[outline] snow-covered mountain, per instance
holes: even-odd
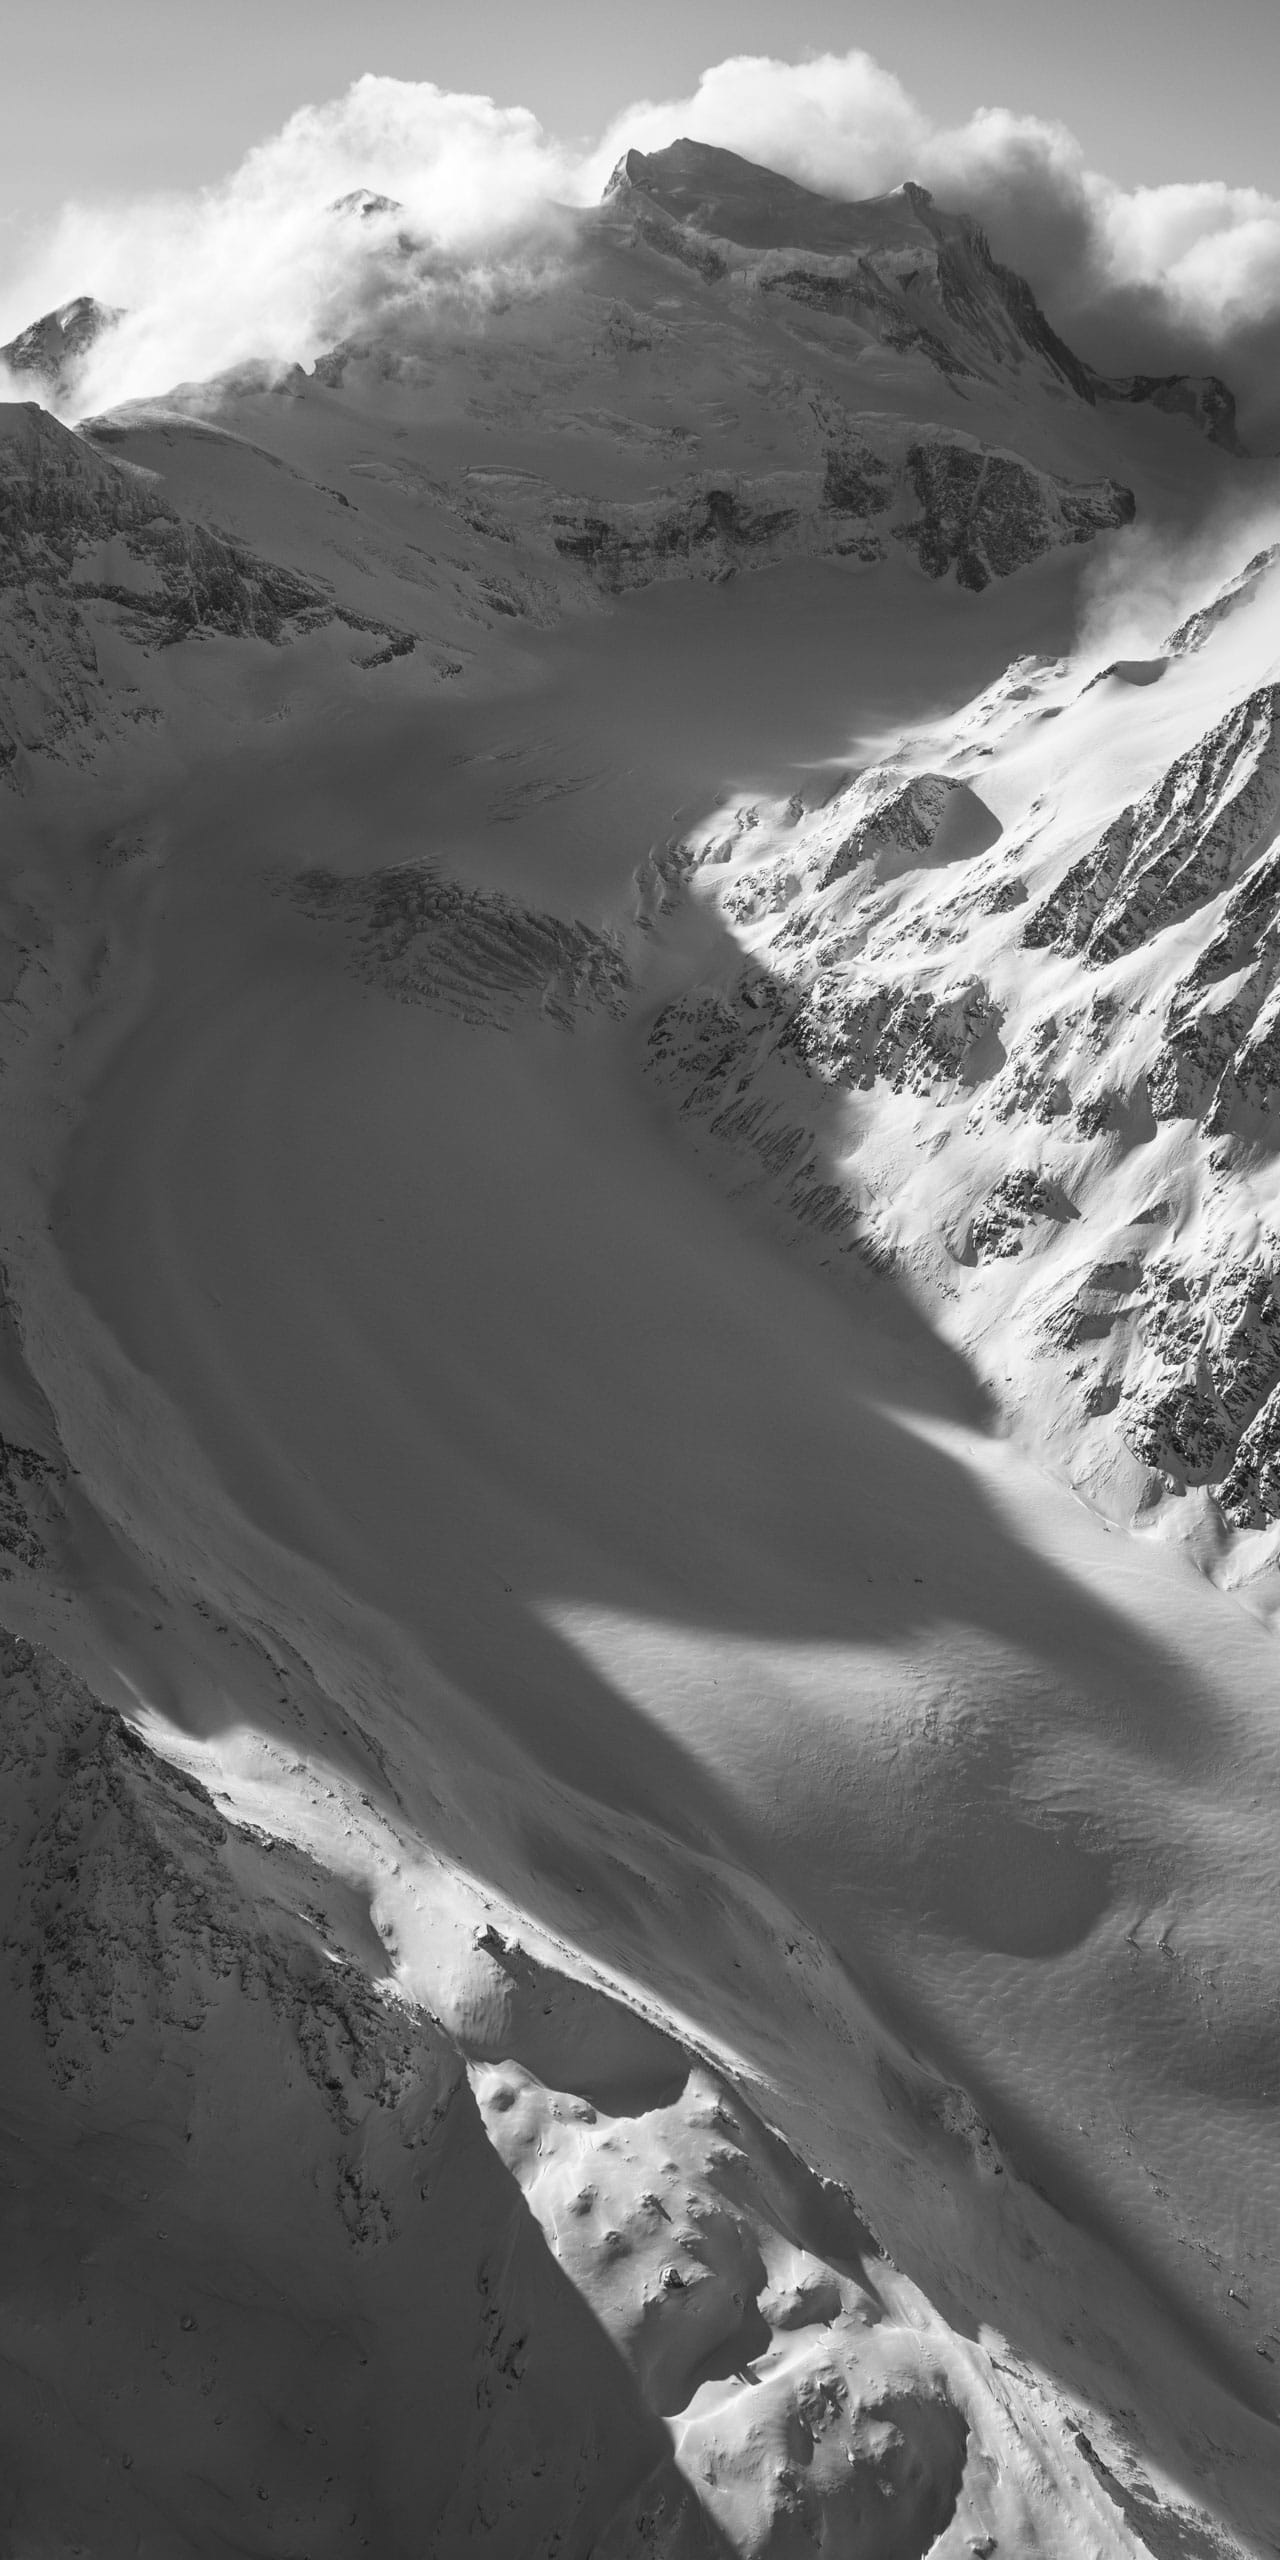
[[[1090,672],[1069,658],[1019,660],[957,720],[904,739],[894,757],[839,780],[818,807],[740,799],[708,820],[668,867],[711,881],[737,957],[710,982],[674,997],[650,1034],[654,1068],[690,1118],[767,1167],[783,1146],[831,1149],[841,1228],[878,1265],[903,1269],[945,1333],[964,1344],[1002,1408],[1089,1499],[1122,1521],[1155,1512],[1233,1579],[1271,1564],[1280,1509],[1280,1304],[1277,1300],[1276,842],[1280,818],[1274,734],[1280,614],[1276,548],[1263,550],[1153,656]]]
[[[28,325],[14,339],[0,347],[0,366],[16,377],[31,377],[32,388],[61,403],[72,395],[77,375],[85,357],[122,315],[90,296],[79,296]]]
[[[1233,394],[1217,376],[1104,377],[1059,338],[1022,277],[994,259],[982,229],[963,215],[941,211],[928,190],[910,182],[879,200],[836,203],[720,149],[684,140],[655,155],[627,152],[609,184],[608,199],[653,246],[694,263],[711,279],[735,276],[759,293],[775,294],[838,317],[866,342],[922,356],[954,385],[996,383],[1014,368],[1026,397],[1028,370],[1038,388],[1067,389],[1085,401],[1141,401],[1194,419],[1212,439],[1238,451]]]
[[[310,370],[249,367],[74,423],[76,363],[113,315],[72,304],[2,351],[49,399],[0,410],[1,1525],[4,1661],[6,2315],[0,2516],[14,2552],[599,2555],[599,2560],[1256,2555],[1279,2549],[1274,1605],[1280,1514],[1280,1205],[1275,1196],[1280,556],[1272,469],[1239,453],[1224,385],[1100,377],[968,224],[917,189],[847,206],[691,142],[636,155],[517,284],[448,276],[375,179],[328,211],[369,245],[359,318]]]

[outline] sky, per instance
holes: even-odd
[[[1001,0],[665,0],[537,0],[221,0],[111,0],[42,0],[11,10],[5,35],[6,143],[0,166],[0,225],[49,212],[69,195],[118,193],[215,181],[299,106],[335,97],[366,71],[492,96],[501,105],[523,105],[566,140],[600,132],[630,100],[688,94],[704,68],[730,54],[867,51],[898,77],[937,123],[959,123],[978,107],[995,105],[1068,124],[1092,165],[1127,185],[1216,177],[1269,190],[1279,187],[1280,4],[1271,0]]]

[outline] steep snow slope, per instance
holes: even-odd
[[[1200,1216],[1215,1130],[1159,1124],[1138,1088],[1199,959],[1252,934],[1270,799],[1268,572],[1101,681],[1071,650],[1083,561],[1061,488],[1131,487],[1147,520],[1176,524],[1249,475],[1178,416],[1100,401],[1000,355],[941,430],[932,360],[655,245],[615,194],[555,284],[480,321],[397,312],[305,377],[183,391],[73,434],[26,408],[7,418],[4,600],[38,699],[6,697],[3,1486],[8,1919],[6,2144],[22,2189],[6,2335],[7,2531],[30,2550],[720,2553],[1187,2555],[1277,2548],[1274,1638],[1176,1542],[1131,1536],[1139,1460],[1091,1460],[1067,1371],[1091,1353],[1033,1334],[1017,1283],[1090,1225],[1088,1290],[1110,1308],[1120,1209],[1185,1276],[1184,1234],[1237,1251],[1261,1191],[1253,1154],[1221,1174],[1225,1227]],[[1097,981],[1118,990],[1094,1078],[1124,1109],[1090,1137],[1067,1033]],[[887,502],[847,506],[854,397]],[[1271,1336],[1247,1286],[1234,1336],[1252,1395]],[[915,453],[946,454],[944,503],[914,519]]]
[[[1271,1564],[1280,1509],[1280,1305],[1277,1301],[1275,875],[1280,792],[1274,731],[1280,621],[1275,552],[1265,550],[1151,656],[1094,672],[1069,658],[1019,664],[955,724],[901,740],[895,757],[837,785],[820,808],[738,801],[669,860],[671,878],[707,864],[739,960],[665,1009],[649,1038],[653,1068],[687,1115],[776,1170],[820,1124],[840,1207],[863,1252],[906,1272],[946,1333],[973,1351],[997,1400],[1112,1517],[1155,1516],[1233,1580]]]

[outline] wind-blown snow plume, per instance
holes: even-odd
[[[857,50],[794,63],[741,55],[709,68],[690,97],[632,105],[590,147],[559,142],[527,111],[392,78],[364,76],[338,101],[302,108],[217,188],[110,209],[72,202],[0,290],[0,340],[49,307],[86,291],[130,315],[98,349],[76,388],[81,409],[199,377],[251,358],[304,363],[383,300],[460,291],[482,303],[496,284],[542,268],[558,242],[554,204],[592,202],[623,148],[657,149],[682,133],[734,149],[830,194],[855,199],[914,177],[985,222],[997,251],[1025,272],[1056,324],[1099,364],[1160,371],[1208,365],[1234,374],[1257,432],[1267,430],[1280,336],[1280,200],[1217,180],[1127,190],[1090,167],[1066,127],[991,106],[953,129],[936,126],[894,75]],[[364,185],[393,197],[403,213],[343,218],[333,201]],[[424,250],[410,272],[391,256],[399,223]]]
[[[1261,490],[1250,502],[1226,495],[1198,521],[1173,528],[1139,522],[1126,526],[1085,561],[1080,584],[1076,648],[1081,665],[1097,672],[1117,661],[1158,660],[1175,631],[1277,544],[1280,522],[1276,507]],[[1264,669],[1280,664],[1280,589],[1273,581],[1249,582],[1257,662]]]
[[[20,272],[0,287],[0,342],[37,314],[85,290],[126,316],[96,347],[76,381],[74,407],[82,413],[249,362],[305,363],[378,308],[409,296],[426,309],[441,294],[483,304],[495,287],[545,265],[559,234],[552,200],[572,185],[576,165],[523,109],[502,109],[486,98],[446,94],[431,85],[366,75],[338,101],[299,109],[278,134],[253,149],[226,182],[188,195],[152,196],[120,208],[69,202],[49,236],[34,242]],[[366,215],[341,200],[367,183],[395,203]],[[397,248],[401,232],[419,248],[410,262]]]

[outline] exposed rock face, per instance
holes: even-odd
[[[804,557],[877,564],[904,550],[930,575],[978,592],[1044,557],[1124,527],[1135,515],[1134,491],[1111,476],[1076,480],[980,433],[921,424],[919,362],[961,388],[966,402],[1018,392],[1044,404],[1042,449],[1053,450],[1064,393],[1096,408],[1105,387],[1057,338],[1022,280],[995,262],[981,234],[912,186],[867,205],[838,205],[728,154],[681,143],[665,154],[627,154],[597,215],[583,216],[580,274],[602,253],[611,293],[584,292],[580,330],[558,339],[553,362],[535,316],[514,305],[490,320],[467,414],[588,451],[603,439],[612,456],[608,476],[554,472],[539,451],[537,471],[485,466],[434,480],[431,494],[509,559],[487,586],[491,607],[549,619],[573,572],[609,597],[661,580],[715,579]],[[362,373],[407,384],[438,377],[439,356],[374,338],[346,343],[318,363],[314,378],[335,391]],[[720,397],[690,403],[682,386],[690,364],[715,369]],[[618,264],[639,254],[636,305],[617,299]],[[652,251],[676,263],[681,294],[655,290]],[[359,191],[339,208],[352,220],[394,212]],[[637,482],[636,462],[660,456],[668,475]],[[862,360],[877,349],[894,360],[865,377]],[[877,410],[861,407],[872,384]]]
[[[897,350],[919,350],[945,374],[981,376],[994,364],[1034,359],[1084,397],[1090,397],[1090,374],[1055,335],[1023,280],[997,264],[976,224],[940,212],[926,189],[910,183],[887,196],[853,204],[828,199],[726,151],[684,139],[653,155],[628,151],[610,181],[607,200],[630,216],[657,246],[702,259],[711,273],[743,268],[758,287],[839,315],[863,317]]]
[[[872,1262],[902,1267],[977,1347],[999,1341],[1000,1385],[1047,1417],[1038,1425],[1120,1503],[1208,1493],[1219,1529],[1260,1531],[1280,1521],[1280,1240],[1272,1200],[1280,1121],[1280,691],[1267,682],[1233,700],[1079,851],[1077,835],[1015,944],[1008,929],[1037,867],[1035,827],[1001,830],[968,776],[985,779],[991,739],[1069,700],[1068,667],[1026,662],[977,705],[951,767],[869,769],[815,808],[742,801],[684,841],[670,884],[715,897],[739,960],[663,1010],[649,1036],[650,1069],[686,1119],[704,1125],[783,1213]],[[1181,654],[1208,650],[1237,609],[1270,592],[1272,554],[1258,555],[1182,628]],[[1129,716],[1115,686],[1115,725]]]
[[[954,571],[959,584],[975,591],[1032,563],[1054,547],[1084,542],[1133,520],[1133,494],[1115,483],[1073,484],[959,437],[917,438],[893,421],[875,421],[862,437],[847,434],[829,448],[822,474],[775,474],[757,481],[741,475],[693,475],[682,486],[635,503],[548,501],[548,513],[556,551],[584,568],[610,594],[671,577],[715,577],[804,555],[882,560],[886,535],[914,553],[929,577],[942,578]]]
[[[1023,944],[1077,952],[1094,966],[1121,956],[1202,905],[1234,881],[1275,828],[1280,806],[1280,743],[1276,730],[1278,688],[1267,686],[1249,696],[1172,765],[1157,785],[1118,816],[1093,849],[1074,865],[1047,902],[1026,922]]]
[[[348,191],[333,202],[329,208],[330,212],[354,216],[362,220],[374,219],[379,216],[396,214],[404,210],[400,201],[368,187],[360,187]]]
[[[1148,376],[1106,378],[1095,375],[1091,378],[1095,398],[1149,404],[1170,414],[1189,417],[1209,439],[1235,455],[1245,452],[1237,433],[1235,396],[1218,376]]]
[[[1238,704],[1109,827],[1092,850],[1077,861],[1023,929],[1025,945],[1077,952],[1091,967],[1122,959],[1230,892],[1190,967],[1169,991],[1149,1080],[1151,1106],[1158,1120],[1201,1119],[1212,1133],[1232,1127],[1237,1104],[1268,1117],[1274,1111],[1280,1073],[1277,1004],[1280,981],[1280,741],[1277,737],[1277,688],[1266,685]]]
[[[62,1471],[36,1449],[0,1438],[0,1553],[30,1568],[47,1563],[61,1508],[57,1495]]]
[[[584,1012],[617,1009],[630,981],[618,943],[580,923],[529,910],[497,892],[484,893],[445,879],[426,866],[406,865],[359,878],[314,871],[296,875],[292,894],[308,914],[351,926],[353,963],[361,975],[403,1001],[436,1005],[476,1025],[509,1026],[518,1009],[535,1006],[566,1029]]]
[[[981,980],[934,990],[905,990],[881,984],[864,989],[843,979],[818,976],[790,1021],[783,1042],[827,1081],[867,1090],[880,1080],[895,1090],[924,1091],[937,1083],[974,1082],[993,1071],[1000,1054],[997,1036],[1002,1013]]]
[[[794,1018],[794,999],[787,990],[755,972],[746,972],[728,991],[692,990],[663,1008],[647,1034],[646,1064],[657,1085],[668,1093],[683,1116],[694,1123],[705,1119],[713,1139],[752,1160],[776,1190],[789,1217],[828,1236],[844,1237],[855,1227],[856,1207],[844,1187],[824,1176],[821,1152],[806,1095],[787,1080],[785,1037]]]
[[[847,2187],[813,2172],[715,2069],[599,1989],[557,1971],[489,1923],[473,1936],[459,2025],[447,2026],[392,1979],[391,1918],[304,1847],[233,1820],[197,1780],[158,1757],[79,1681],[34,1646],[0,1635],[0,1823],[5,1841],[0,2153],[16,2202],[6,2230],[7,2425],[0,2528],[14,2549],[65,2544],[191,2560],[255,2535],[310,2552],[463,2550],[480,2526],[497,2560],[555,2551],[572,2560],[692,2560],[850,2533],[866,2548],[921,2560],[947,2529],[1019,2531],[1030,2510],[1017,2478],[998,2490],[985,2442],[1006,2443],[1008,2410],[885,2254]],[[970,2174],[1005,2175],[995,2137],[962,2092],[918,2068],[898,2091]],[[299,1761],[294,1774],[369,1836],[407,1847],[343,1772],[326,1767],[321,1786]],[[1055,2442],[1046,2456],[1069,2493],[1073,2458]],[[701,2388],[745,2370],[751,2391]]]
[[[977,1259],[1009,1258],[1021,1255],[1027,1229],[1043,1221],[1064,1222],[1077,1214],[1065,1195],[1060,1182],[1038,1170],[1026,1169],[1001,1177],[970,1221],[968,1240],[970,1253]]]
[[[81,362],[103,334],[118,323],[122,312],[100,304],[90,296],[81,296],[37,319],[0,349],[0,364],[12,373],[32,376],[34,386],[59,403],[69,397]]]
[[[881,2519],[892,2518],[893,2548],[918,2560],[954,2518],[964,2483],[971,2432],[966,2414],[926,2344],[919,2368],[909,2373],[874,2242],[843,2189],[810,2176],[712,2073],[695,2067],[678,2102],[655,2109],[639,2125],[617,2120],[583,2131],[562,2121],[537,2082],[507,2063],[483,2074],[477,2086],[492,2138],[515,2176],[530,2182],[535,2209],[555,2238],[565,2269],[589,2297],[602,2294],[601,2249],[628,2269],[627,2291],[609,2305],[651,2406],[682,2420],[681,2446],[709,2488],[710,2517],[727,2546],[784,2552],[799,2530],[819,2544],[839,2525],[876,2550]],[[629,2499],[600,2550],[603,2560],[654,2548],[676,2560],[710,2553],[713,2541],[672,2536],[670,2475]],[[804,2446],[803,2463],[765,2457],[763,2497],[749,2485],[753,2466],[733,2404],[698,2403],[699,2384],[723,2365],[751,2370],[775,2336],[787,2343],[781,2372],[757,2374],[750,2412],[750,2443]],[[870,2388],[864,2351],[871,2331],[888,2369]],[[636,2195],[642,2157],[662,2163]]]
[[[1237,1526],[1280,1515],[1272,1505],[1276,1459],[1275,1416],[1268,1413],[1280,1375],[1280,1249],[1273,1245],[1268,1254],[1249,1263],[1222,1262],[1204,1268],[1160,1257],[1146,1264],[1136,1315],[1139,1352],[1147,1355],[1148,1377],[1127,1396],[1120,1427],[1139,1457],[1185,1484],[1219,1484],[1224,1510]]]
[[[1229,579],[1209,603],[1190,614],[1169,637],[1166,646],[1169,656],[1185,656],[1202,648],[1215,630],[1242,607],[1255,601],[1270,572],[1280,558],[1280,545],[1270,545],[1257,552],[1236,575]]]
[[[820,883],[824,889],[868,864],[868,879],[882,884],[921,864],[964,859],[998,839],[1000,826],[969,785],[952,777],[928,772],[914,776],[878,803],[836,847]]]
[[[820,826],[804,830],[796,852],[750,863],[754,825],[740,821],[727,836],[710,834],[687,856],[686,868],[748,857],[748,868],[722,893],[724,911],[741,924],[782,913],[785,920],[772,940],[779,959],[771,972],[749,967],[723,992],[682,997],[662,1011],[649,1034],[649,1058],[666,1081],[687,1079],[690,1108],[723,1110],[728,1093],[752,1090],[778,1066],[799,1065],[827,1084],[865,1092],[880,1084],[896,1092],[974,1085],[995,1074],[1005,1059],[1000,1040],[1001,1009],[980,977],[959,978],[946,965],[929,973],[929,983],[907,988],[873,961],[866,933],[849,933],[850,897],[867,896],[869,918],[877,912],[870,893],[913,872],[963,865],[999,837],[999,825],[967,784],[927,771],[908,778],[873,773],[834,797]]]
[[[289,2549],[409,2551],[427,2534],[456,2549],[483,2511],[492,2550],[518,2560],[534,2538],[586,2554],[643,2481],[677,2515],[686,2495],[661,2424],[563,2274],[488,2138],[458,2051],[431,2016],[369,1970],[370,1923],[353,1922],[353,1896],[303,1851],[228,1823],[202,1787],[152,1755],[113,1713],[44,1654],[0,1638],[0,1822],[7,1847],[3,1887],[5,2083],[0,2112],[5,2181],[18,2206],[6,2226],[6,2417],[0,2531],[9,2546],[127,2549],[184,2560],[254,2538],[254,2516]],[[426,2391],[433,2423],[413,2424]]]
[[[848,775],[883,630],[911,650],[911,705],[1069,578],[972,592],[1124,518],[1105,476],[1075,486],[954,425],[985,365],[1041,388],[1100,475],[1130,420],[1100,424],[1017,281],[884,240],[767,252],[747,292],[717,239],[675,227],[545,307],[422,351],[374,338],[306,378],[245,366],[201,429],[145,403],[79,438],[24,409],[0,481],[17,772],[25,749],[87,756],[149,663],[156,750],[50,772],[29,756],[1,918],[12,1231],[71,1452],[16,1398],[0,1440],[0,1580],[120,1691],[169,1764],[86,1690],[25,1648],[0,1644],[5,2429],[0,2548],[209,2560],[250,2547],[330,2560],[861,2560],[1120,2550],[1113,2491],[1135,2530],[1210,2547],[1147,2477],[1133,2404],[1162,2414],[1122,2326],[1129,2277],[1004,2158],[973,2100],[897,2044],[894,2012],[925,2034],[947,1936],[953,1979],[1019,1998],[1056,1954],[1104,1999],[1132,1962],[1155,1975],[1153,2052],[1175,1966],[1124,1938],[1130,1887],[1161,1881],[1036,1771],[1033,1640],[1015,1666],[1010,1757],[991,1716],[1009,1583],[947,1598],[954,1482],[931,1451],[921,1574],[899,1575],[893,1460],[864,1499],[839,1344],[825,1384],[849,1476],[787,1477],[771,1366],[784,1324],[742,1325],[765,1262],[712,1213],[654,1122],[663,1109],[824,1271],[788,1300],[802,1328],[821,1292],[890,1262],[988,1381],[1036,1372],[1133,1479],[1221,1493],[1220,1517],[1264,1533],[1280,1486],[1273,1247],[1263,1226],[1227,1253],[1213,1219],[1212,1095],[1185,1129],[1160,1114],[1210,1072],[1209,1017],[1231,1021],[1232,1137],[1263,1090],[1273,1015],[1239,1009],[1269,893],[1258,867],[1086,976],[1076,948],[1013,950],[1031,879],[1038,900],[1155,769],[1127,761],[1114,791],[1059,750],[1089,821],[1052,838],[1031,753],[996,768],[1001,720],[1033,744],[1068,670],[1028,659],[990,715],[919,730]],[[770,624],[773,596],[664,599],[607,620],[599,597],[804,556],[866,563],[872,574],[777,579],[843,697],[778,804],[720,802],[719,733],[658,739],[644,687],[601,703],[601,636]],[[799,1679],[832,1662],[813,1796],[832,1829],[834,1943],[791,1921],[785,1775],[758,1826],[702,1767],[678,1672],[663,1691],[685,1733],[666,1745],[619,1667],[591,1661],[571,1620],[629,1615],[644,1645],[762,1648]],[[865,1634],[869,1742],[911,1836],[886,1936],[926,1948],[872,2033],[860,2006],[871,1816],[827,1756]],[[389,1165],[406,1166],[410,1263],[383,1329],[347,1314],[329,1248],[382,1238]],[[458,704],[429,705],[397,614],[414,587],[486,639]],[[704,1349],[740,1329],[747,1366],[705,1375],[741,1422],[696,1523],[688,1586],[680,1450],[718,1425],[702,1400]],[[1109,2156],[1136,2260],[1156,2139],[1100,2124],[1066,2051],[1087,2173]],[[120,1356],[76,1257],[66,1134],[99,1180],[82,1232],[120,1242]],[[463,1322],[473,1176],[484,1269],[508,1273],[533,1338],[516,1346]],[[130,1273],[215,1382],[187,1409],[131,1325]],[[1232,2089],[1250,2106],[1273,2085],[1268,1980],[1241,2006]],[[349,243],[367,225],[390,268],[399,209],[362,191],[331,210]],[[461,1829],[484,1874],[437,1967]],[[1191,2367],[1189,2461],[1235,2422]],[[567,879],[599,879],[609,931],[554,912]],[[565,1190],[539,1162],[541,1105],[566,1109]],[[1100,1191],[1116,1162],[1155,1160],[1126,1221]],[[104,1055],[125,1034],[131,1107],[98,1109]],[[902,414],[863,418],[861,383],[910,388]],[[396,1090],[360,1089],[395,1016]],[[773,1605],[762,1528],[794,1513]],[[955,1807],[986,1878],[948,1873]],[[431,1330],[391,1418],[398,1344]],[[234,1379],[252,1435],[220,1464]],[[314,1136],[315,1222],[289,1216]],[[619,1186],[625,1222],[598,1228],[590,1186]],[[183,1282],[180,1190],[204,1238]],[[368,1345],[349,1405],[338,1373],[353,1339]],[[544,652],[529,628],[591,617]]]
[[[984,379],[1001,366],[1030,366],[1087,402],[1145,402],[1190,420],[1209,438],[1238,453],[1234,399],[1218,377],[1103,377],[1076,356],[1053,329],[1024,279],[995,259],[982,229],[968,217],[943,212],[926,189],[910,182],[886,196],[854,203],[829,199],[724,150],[685,139],[656,154],[627,151],[609,182],[605,201],[655,247],[692,265],[711,282],[733,272],[764,293],[782,295],[829,316],[855,320],[897,352],[916,352],[949,379]]]
[[[574,508],[557,498],[551,510],[554,544],[561,557],[584,568],[608,594],[673,577],[723,577],[741,568],[762,567],[791,556],[852,554],[871,561],[884,557],[882,544],[857,519],[832,520],[819,513],[815,484],[781,473],[768,482],[716,476],[633,505],[592,503]]]
[[[33,403],[0,408],[0,778],[17,779],[20,754],[33,749],[79,755],[112,715],[100,699],[94,608],[107,608],[110,626],[142,649],[169,646],[203,633],[279,643],[338,619],[371,632],[388,648],[413,639],[345,612],[321,583],[263,559],[229,536],[179,515],[163,496],[154,475],[106,458]]]
[[[1280,1519],[1280,1386],[1278,1382],[1241,1435],[1230,1467],[1222,1483],[1220,1497],[1225,1518],[1237,1529],[1258,1529]]]

